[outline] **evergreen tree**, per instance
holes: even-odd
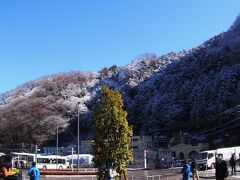
[[[132,152],[130,147],[131,141],[132,131],[132,127],[129,126],[126,118],[127,114],[123,107],[123,100],[121,96],[120,92],[111,90],[107,87],[103,87],[101,90],[101,96],[94,108],[93,115],[96,136],[95,137],[95,143],[93,147],[94,156],[95,156],[94,160],[95,165],[98,169],[98,179],[103,179],[106,174],[108,169],[112,167],[113,163],[117,168],[117,172],[122,176],[123,174],[126,180],[126,170],[125,166],[128,161],[132,159]]]

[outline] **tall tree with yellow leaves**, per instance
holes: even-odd
[[[125,166],[128,161],[132,159],[131,142],[132,131],[132,127],[128,125],[127,118],[126,120],[127,112],[123,108],[123,100],[121,96],[120,92],[112,90],[106,86],[101,89],[101,96],[94,108],[93,116],[95,131],[96,137],[95,135],[93,150],[95,158],[94,159],[95,166],[98,168],[98,179],[104,179],[104,177],[109,168],[111,168],[113,164],[117,167],[116,171],[118,172],[120,176],[124,176],[125,179],[127,179],[126,174],[126,168]]]

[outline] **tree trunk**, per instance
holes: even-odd
[[[124,175],[124,179],[127,180],[128,180],[125,170],[123,174]]]

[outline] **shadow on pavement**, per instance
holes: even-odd
[[[199,176],[200,180],[201,178],[206,179],[215,179],[215,176],[206,176],[208,177],[204,176]]]

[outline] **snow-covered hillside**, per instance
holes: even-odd
[[[240,104],[240,20],[239,16],[236,21],[228,31],[216,36],[199,46],[188,51],[184,51],[176,53],[170,53],[159,57],[153,54],[145,54],[136,58],[133,62],[123,67],[118,67],[114,65],[109,68],[104,68],[97,73],[85,72],[74,72],[55,74],[36,80],[27,83],[11,91],[0,95],[0,143],[5,143],[6,139],[13,144],[20,144],[24,143],[30,145],[36,143],[40,144],[50,138],[56,133],[56,123],[64,135],[63,141],[66,143],[71,143],[76,135],[76,130],[77,112],[80,111],[81,125],[81,138],[86,139],[93,135],[92,128],[91,112],[95,102],[99,95],[99,91],[101,87],[107,85],[122,92],[130,124],[134,125],[135,134],[153,133],[155,129],[170,128],[190,130],[195,126],[203,127],[206,122],[219,113],[236,105]]]

